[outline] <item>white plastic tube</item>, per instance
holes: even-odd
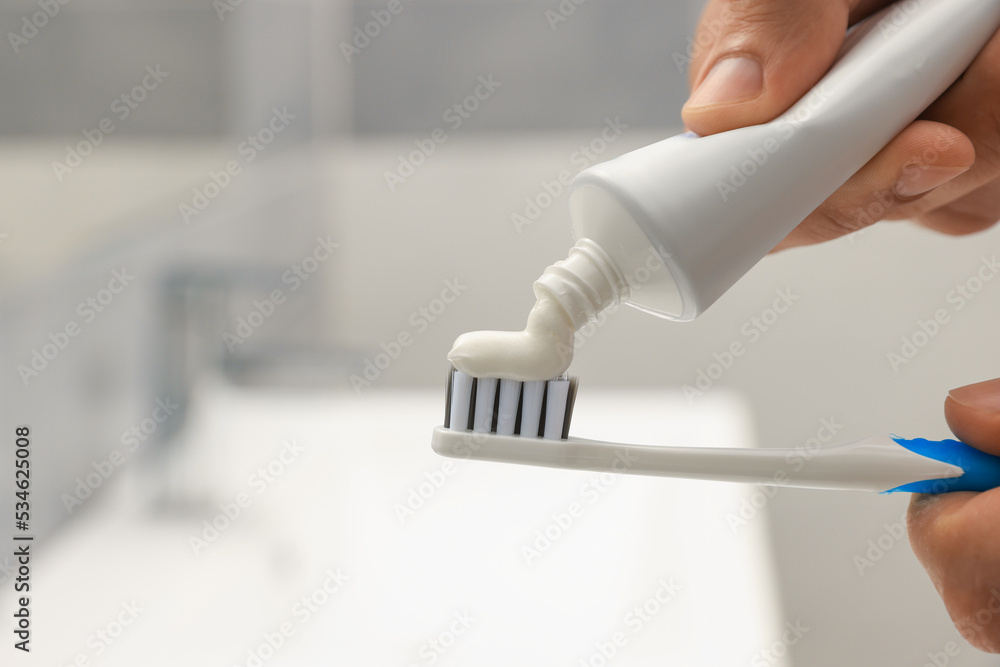
[[[572,361],[574,332],[619,301],[670,320],[690,321],[710,306],[803,220],[931,104],[960,76],[1000,26],[1000,0],[901,0],[851,29],[836,61],[824,78],[794,106],[774,121],[704,137],[684,133],[582,171],[574,181],[569,201],[576,243],[568,258],[549,267],[533,286],[538,299],[523,332],[476,332],[460,336],[448,356],[456,368],[474,377],[497,377],[525,382],[545,380],[564,373]]]
[[[535,288],[557,299],[574,322],[590,317],[620,300],[657,315],[680,321],[691,320],[711,305],[841,185],[948,88],[968,66],[1000,25],[1000,0],[903,0],[863,22],[849,33],[837,62],[822,80],[792,108],[772,122],[704,137],[684,133],[582,171],[574,182],[570,203],[575,237],[600,247],[561,263],[540,278]]]

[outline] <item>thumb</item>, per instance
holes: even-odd
[[[985,651],[1000,652],[1000,534],[997,530],[996,518],[1000,513],[1000,490],[994,489],[982,493],[958,492],[931,496],[913,495],[908,516],[908,532],[913,551],[926,570],[960,633],[974,646]],[[990,454],[1000,455],[1000,378],[951,390],[945,404],[945,416],[952,431],[966,443]]]
[[[950,428],[960,439],[977,448],[1000,457],[1000,378],[962,387],[951,390],[945,402],[945,416]]]
[[[702,15],[695,41],[699,47],[692,59],[689,75],[693,92],[682,111],[685,125],[695,133],[705,135],[770,121],[786,110],[816,84],[831,65],[842,43],[850,20],[851,8],[859,0],[759,0],[755,2],[735,2],[724,0],[711,0]]]

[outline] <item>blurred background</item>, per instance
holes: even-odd
[[[961,640],[905,540],[905,497],[623,479],[458,462],[449,467],[429,450],[430,429],[442,419],[446,352],[457,335],[473,329],[520,329],[533,300],[531,283],[572,244],[561,176],[679,132],[688,57],[701,2],[218,0],[204,3],[40,0],[0,3],[2,108],[0,124],[0,361],[3,373],[0,517],[13,517],[14,426],[31,427],[32,655],[0,648],[25,664],[386,664],[754,664],[781,665],[988,664]],[[838,241],[767,258],[696,323],[676,324],[624,309],[583,336],[572,371],[581,378],[579,435],[687,444],[796,447],[887,432],[932,438],[948,436],[941,408],[947,389],[1000,375],[995,343],[1000,280],[991,281],[1000,232],[946,239],[904,223],[886,223]],[[13,518],[0,520],[0,600],[6,614],[15,610]],[[588,484],[603,498],[571,531],[557,521],[575,501],[589,508]],[[793,305],[778,316],[771,306],[782,297]],[[726,358],[736,340],[747,353]]]

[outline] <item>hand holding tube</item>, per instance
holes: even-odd
[[[994,36],[961,79],[779,244],[778,249],[833,239],[884,219],[909,219],[946,234],[965,234],[983,230],[1000,218],[1000,94],[1000,37]],[[769,121],[787,109],[824,76],[842,43],[848,26],[890,3],[870,0],[763,0],[739,3],[711,0],[703,13],[695,41],[696,48],[689,72],[693,92],[683,111],[684,121],[692,131],[704,135]]]

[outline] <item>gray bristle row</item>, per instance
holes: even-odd
[[[452,368],[448,378],[445,424],[448,429],[551,439],[567,439],[577,386],[576,378],[559,377],[551,380],[522,382],[495,378],[475,378]]]

